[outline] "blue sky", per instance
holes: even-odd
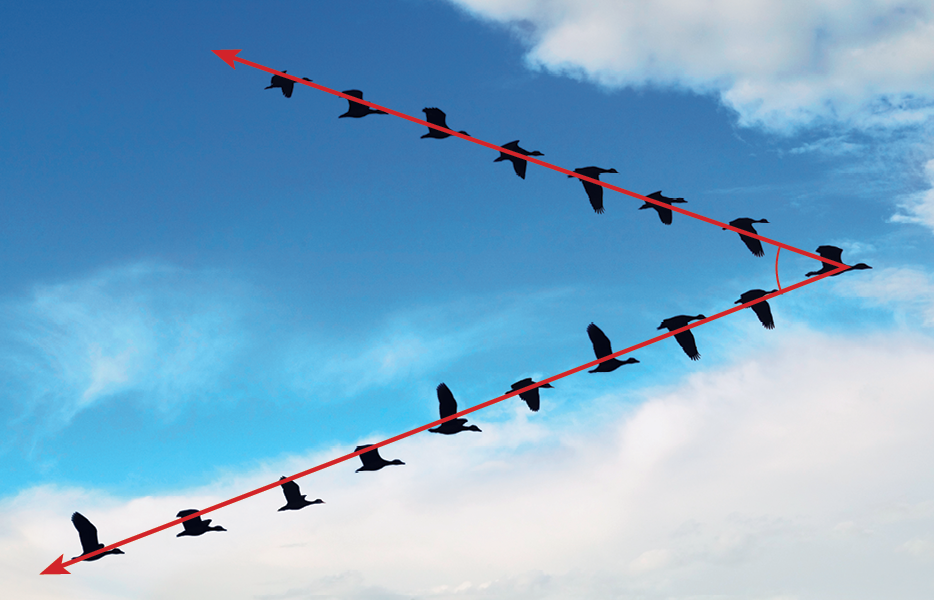
[[[516,379],[547,377],[593,359],[586,326],[597,322],[618,349],[656,336],[659,322],[675,314],[710,315],[733,306],[741,292],[774,288],[775,253],[752,257],[734,233],[676,214],[672,227],[635,200],[606,191],[606,214],[594,215],[579,182],[532,164],[521,181],[507,164],[494,163],[496,152],[456,139],[420,140],[425,129],[390,115],[338,120],[346,101],[300,85],[289,100],[269,85],[269,75],[239,64],[235,71],[216,58],[211,49],[242,48],[241,57],[341,90],[360,88],[367,100],[422,118],[421,108],[439,106],[450,126],[497,145],[515,140],[565,169],[595,165],[619,170],[604,181],[643,194],[659,190],[689,203],[682,206],[725,223],[737,217],[768,218],[759,233],[811,252],[824,243],[842,247],[848,264],[867,261],[874,269],[823,281],[772,301],[777,329],[765,331],[747,310],[695,330],[702,359],[692,363],[671,339],[633,353],[641,362],[611,374],[578,374],[543,393],[543,411],[528,415],[518,400],[473,414],[484,432],[394,444],[383,455],[401,458],[425,480],[381,471],[379,492],[408,499],[439,476],[436,504],[418,499],[429,514],[450,500],[439,489],[468,494],[445,474],[443,459],[468,471],[484,491],[510,490],[509,467],[542,476],[530,488],[554,491],[559,476],[545,466],[520,467],[531,455],[577,481],[569,464],[592,464],[598,448],[615,440],[623,471],[670,439],[718,444],[718,433],[780,420],[781,442],[794,445],[796,423],[806,438],[808,409],[798,404],[822,372],[831,383],[819,401],[864,406],[860,426],[882,419],[864,392],[880,376],[905,385],[903,445],[882,443],[894,459],[918,453],[917,422],[932,422],[924,403],[911,403],[934,389],[920,367],[931,354],[934,322],[931,7],[910,2],[847,9],[819,1],[799,14],[758,1],[748,14],[724,0],[700,16],[677,1],[652,3],[637,15],[629,2],[61,3],[3,6],[4,119],[0,120],[0,500],[10,510],[7,531],[25,531],[30,506],[50,519],[45,536],[5,534],[4,554],[32,557],[10,571],[32,597],[56,597],[58,585],[30,579],[60,552],[76,554],[72,510],[110,514],[127,529],[112,527],[107,538],[126,537],[173,517],[140,506],[228,497],[437,418],[436,384],[446,382],[464,408],[504,393]],[[419,581],[416,568],[405,580],[363,561],[350,572],[338,563],[316,572],[317,583],[251,587],[245,579],[239,597],[524,597],[530,567],[520,560],[487,572],[480,564]],[[645,589],[679,599],[690,575],[671,566],[693,561],[677,545],[626,549],[633,576],[665,574]],[[550,594],[596,596],[603,576],[554,554],[540,568]],[[926,507],[919,528],[889,533],[908,558],[898,565],[930,588],[920,573],[934,553],[934,529]],[[832,576],[707,593],[736,597],[806,597],[822,585],[842,593],[847,587]],[[868,483],[893,485],[892,498],[934,503],[931,487],[916,486],[925,461],[913,462],[897,483],[873,462]],[[743,398],[775,394],[776,408],[744,409],[704,430],[709,402],[717,393]],[[342,474],[299,482],[331,505],[362,485]],[[802,280],[818,263],[783,251],[779,265],[783,286]],[[790,519],[807,495],[790,494],[789,505],[745,504],[753,518]],[[731,529],[674,506],[671,513],[718,543]],[[496,524],[508,501],[467,503],[459,511]],[[103,578],[79,587],[89,597],[127,594]],[[125,556],[76,567],[84,573],[168,542],[138,541]],[[574,524],[565,542],[585,546],[595,522]],[[828,527],[859,521],[828,500]],[[150,565],[147,577],[184,578],[183,567]],[[804,379],[796,386],[767,367],[781,363]],[[719,493],[742,493],[743,482],[723,474]],[[216,521],[250,519],[247,506],[216,514]],[[743,435],[726,455],[757,455]],[[347,574],[347,589],[325,592],[330,577]],[[843,354],[866,366],[846,378]],[[833,435],[813,428],[817,453]],[[738,566],[758,556],[736,546]],[[857,472],[835,464],[829,473]]]

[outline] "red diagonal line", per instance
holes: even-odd
[[[277,487],[288,481],[293,481],[350,459],[361,454],[387,445],[434,427],[450,420],[464,416],[543,385],[563,378],[625,354],[629,353],[691,329],[812,283],[821,279],[844,271],[847,267],[839,267],[832,271],[797,283],[744,304],[730,308],[721,312],[678,329],[658,336],[532,384],[463,410],[449,416],[411,430],[326,462],[281,480],[269,484],[216,504],[185,517],[177,519],[65,562],[61,566],[66,567],[107,551],[127,544],[166,529]]]
[[[740,229],[699,214],[642,195],[580,174],[527,155],[445,128],[360,98],[356,98],[329,88],[239,57],[234,56],[232,60],[342,98],[374,108],[407,120],[451,135],[522,159],[561,173],[571,176],[661,207],[667,208],[681,214],[767,243],[837,267],[842,267],[846,265],[748,231]],[[227,60],[219,54],[223,60]]]

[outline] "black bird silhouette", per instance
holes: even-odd
[[[286,98],[290,98],[292,95],[295,81],[278,75],[274,75],[271,80],[271,85],[263,89],[281,88],[282,93]],[[306,81],[313,81],[307,78],[301,78]],[[288,71],[284,70],[281,72],[285,73]]]
[[[842,249],[834,246],[824,245],[817,248],[816,252],[822,257],[831,260],[842,263]],[[820,270],[807,273],[806,277],[817,275],[832,271],[838,267],[822,262],[822,266]],[[864,263],[859,263],[831,276],[836,276],[854,270],[860,270],[871,269],[872,267]]]
[[[313,501],[308,501],[305,495],[302,495],[298,484],[294,480],[282,483],[281,486],[287,502],[285,506],[281,507],[278,511],[293,510],[298,510],[310,505],[324,503],[320,498]],[[279,481],[286,479],[283,475]]]
[[[531,411],[536,412],[540,409],[540,399],[539,388],[554,388],[551,384],[547,383],[531,390],[518,394],[519,398],[525,401]],[[531,378],[526,378],[512,384],[510,392],[526,387],[535,383]]]
[[[500,151],[500,156],[493,161],[496,162],[507,160],[512,162],[515,172],[520,178],[524,179],[526,172],[528,162],[524,160]],[[543,153],[536,151],[527,151],[519,146],[519,140],[516,140],[502,145],[502,147],[528,156],[543,156]]]
[[[700,355],[697,349],[694,337],[691,330],[688,330],[677,334],[674,337],[687,355],[693,360],[700,360]],[[692,316],[680,315],[664,320],[657,329],[660,330],[666,327],[670,332],[679,329],[685,326],[691,321],[705,319],[706,317],[702,315]]]
[[[98,541],[97,529],[88,519],[78,512],[74,512],[71,519],[74,526],[78,532],[80,541],[82,546],[82,556],[94,551],[99,550],[105,546]],[[99,559],[108,554],[126,554],[117,547],[107,551],[86,559],[86,561],[94,561]],[[73,560],[80,557],[73,557]]]
[[[750,307],[754,312],[764,327],[768,329],[774,329],[775,325],[768,301],[762,301]],[[738,301],[733,304],[744,304],[775,292],[779,290],[774,290],[767,292],[760,289],[754,289],[743,293]]]
[[[398,459],[387,461],[380,456],[377,448],[370,451],[358,455],[364,465],[355,472],[366,471],[377,471],[388,465],[404,465],[405,463]],[[372,446],[371,444],[357,446],[354,451],[357,451]]]
[[[348,100],[349,108],[347,112],[339,116],[338,118],[350,117],[351,118],[361,118],[371,114],[387,114],[385,111],[377,110],[363,104]],[[361,99],[363,98],[363,93],[359,90],[346,90],[341,93]]]
[[[440,383],[436,388],[439,404],[440,418],[444,418],[457,413],[457,403],[452,393],[444,383]],[[456,418],[445,422],[432,429],[428,429],[428,431],[442,434],[455,434],[464,431],[481,431],[476,425],[466,426],[467,418]]]
[[[587,332],[591,340],[596,358],[600,359],[606,356],[613,354],[610,341],[600,328],[592,322],[587,328]],[[611,372],[624,365],[638,363],[639,361],[634,358],[629,358],[622,362],[618,358],[613,358],[599,364],[594,370],[588,371],[589,373],[606,372]]]
[[[423,111],[426,116],[426,121],[435,125],[450,129],[446,123],[446,114],[438,108],[424,108]],[[434,129],[429,127],[429,132],[420,138],[430,138],[443,139],[451,136],[451,134]],[[470,135],[465,131],[459,131],[458,133],[465,135]]]
[[[177,537],[188,536],[199,536],[209,531],[228,531],[220,526],[210,526],[212,519],[202,520],[199,516],[183,522],[182,524],[184,528],[182,532],[177,534]],[[198,509],[188,509],[178,512],[176,516],[180,518],[199,512]]]
[[[586,181],[580,180],[587,194],[591,204],[596,213],[601,214],[604,212],[603,201],[603,187],[597,185]],[[603,169],[599,167],[592,166],[574,169],[576,173],[598,180],[601,173],[619,173],[614,168],[608,169]],[[569,178],[574,177],[569,174]]]
[[[770,223],[766,219],[756,220],[748,218],[738,218],[729,223],[731,226],[757,234],[758,232],[753,228],[753,223]],[[764,252],[760,240],[739,234],[741,239],[753,254],[758,257],[764,256]],[[726,228],[721,229],[726,230]]]
[[[645,203],[639,207],[640,210],[650,208],[656,210],[660,219],[663,224],[670,225],[672,224],[672,212],[670,209],[647,202],[643,202]],[[646,195],[646,197],[663,202],[669,205],[673,203],[687,203],[683,198],[671,198],[663,196],[660,189],[659,191]]]

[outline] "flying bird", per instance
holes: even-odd
[[[263,89],[281,88],[282,93],[286,98],[290,98],[292,95],[295,81],[278,75],[273,75],[271,81],[271,85]],[[313,81],[307,78],[301,78],[306,81]],[[288,71],[284,70],[281,72],[285,73]]]
[[[370,451],[358,455],[364,465],[355,472],[366,471],[377,471],[388,465],[404,465],[405,463],[398,459],[387,461],[380,456],[377,448]],[[356,446],[355,452],[373,445],[371,444]]]
[[[700,355],[697,349],[694,337],[690,329],[677,334],[674,337],[687,355],[693,360],[700,360]],[[670,331],[674,331],[685,326],[691,321],[705,319],[706,317],[702,315],[692,316],[680,315],[664,320],[657,329],[659,330],[666,328]]]
[[[199,536],[209,531],[228,531],[220,526],[210,526],[212,519],[203,520],[198,516],[181,523],[185,529],[182,532],[177,534],[177,537],[188,536]],[[178,512],[176,516],[180,518],[199,512],[198,509],[188,509]]]
[[[539,388],[554,388],[548,383],[545,384],[528,391],[517,394],[519,398],[525,401],[531,411],[536,412],[540,409],[540,399]],[[513,384],[507,393],[524,388],[535,383],[531,378],[526,378]]]
[[[78,532],[80,541],[82,546],[82,556],[100,549],[105,546],[98,541],[98,535],[96,527],[85,517],[78,512],[74,512],[71,519],[74,526]],[[99,559],[108,554],[126,554],[118,548],[114,548],[84,560],[94,561]],[[80,557],[73,557],[73,560]]]
[[[424,108],[423,111],[426,116],[426,121],[432,124],[442,127],[450,129],[446,123],[446,114],[438,108]],[[452,134],[440,131],[433,128],[429,127],[429,132],[420,138],[430,138],[443,139],[451,136]],[[464,135],[470,135],[465,131],[457,132]]]
[[[347,112],[339,116],[338,118],[350,117],[351,118],[361,118],[371,114],[387,114],[385,111],[377,110],[358,102],[348,100],[349,108]],[[363,93],[359,90],[346,90],[341,93],[361,99],[363,98]]]
[[[842,263],[842,249],[834,246],[824,245],[817,248],[816,252],[822,257],[831,260]],[[810,277],[815,275],[819,275],[839,268],[823,262],[820,270],[807,273],[805,277]],[[859,263],[832,275],[835,276],[853,270],[860,270],[871,269],[872,267],[864,263]]]
[[[640,210],[649,208],[656,210],[660,219],[663,224],[670,225],[672,224],[672,213],[671,209],[653,204],[645,201],[643,205],[639,207]],[[647,195],[646,197],[657,200],[669,205],[673,203],[688,203],[682,198],[671,198],[663,196],[660,189],[659,191]]]
[[[302,495],[298,484],[294,481],[287,481],[281,484],[282,490],[286,499],[286,505],[278,509],[278,511],[293,510],[299,510],[307,506],[315,504],[320,504],[324,503],[320,498],[313,501],[308,501],[305,495]],[[286,479],[283,475],[279,481]]]
[[[774,329],[775,325],[768,301],[762,301],[750,307],[754,312],[764,327],[768,329]],[[755,300],[764,296],[779,291],[775,290],[767,292],[760,289],[754,289],[743,293],[738,301],[733,304],[744,304]]]
[[[436,388],[439,405],[440,418],[445,418],[458,412],[456,400],[446,384],[441,383]],[[442,434],[455,434],[464,431],[481,431],[476,425],[466,426],[467,418],[456,418],[445,422],[432,429],[428,429],[428,431]]]
[[[728,223],[732,226],[755,234],[759,233],[753,227],[753,223],[770,223],[766,219],[756,220],[748,218],[739,218]],[[753,254],[758,257],[764,256],[763,248],[760,240],[739,234],[741,239]],[[726,228],[721,229],[726,230]]]
[[[600,328],[592,322],[587,328],[587,332],[591,340],[596,358],[600,359],[613,354],[610,341]],[[629,358],[622,362],[618,358],[613,358],[599,364],[594,370],[588,371],[589,373],[606,372],[611,372],[624,365],[638,363],[639,361],[634,358]]]
[[[524,179],[525,177],[528,161],[500,151],[500,156],[493,161],[496,162],[507,160],[512,162],[515,172],[520,178]],[[519,140],[516,140],[502,145],[503,148],[510,150],[529,156],[543,156],[543,153],[536,151],[527,151],[519,146]]]
[[[591,204],[596,213],[601,214],[604,212],[603,201],[603,187],[590,182],[581,180],[581,182],[587,194]],[[576,173],[595,179],[599,180],[599,175],[603,173],[619,173],[614,169],[603,169],[599,167],[592,166],[574,169]],[[569,174],[569,178],[574,177]]]

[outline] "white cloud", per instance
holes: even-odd
[[[866,272],[867,276],[850,282],[848,286],[839,288],[841,293],[866,299],[870,305],[889,308],[901,326],[910,329],[917,329],[919,324],[929,327],[934,326],[934,277],[928,271],[914,267],[876,269]]]
[[[106,543],[169,520],[179,509],[201,507],[346,452],[353,445],[268,464],[244,474],[228,476],[201,489],[124,501],[87,490],[36,488],[0,502],[0,578],[11,597],[46,598],[393,598],[639,598],[648,599],[845,597],[854,600],[896,597],[905,600],[929,598],[934,586],[930,573],[930,531],[934,523],[934,438],[929,434],[934,418],[934,348],[929,340],[891,336],[834,339],[805,333],[720,371],[698,374],[655,395],[638,408],[586,415],[550,427],[532,418],[504,423],[476,435],[418,436],[383,449],[386,458],[402,458],[407,465],[359,475],[346,463],[299,481],[304,492],[327,502],[295,513],[277,513],[282,497],[276,490],[233,505],[211,516],[230,531],[187,540],[163,532],[124,547],[127,554],[73,567],[74,576],[40,577],[36,574],[60,553],[76,554],[78,539],[67,518],[76,508],[94,521]]]
[[[660,0],[652,2],[633,0],[450,0],[475,15],[511,26],[531,47],[527,59],[531,65],[595,81],[608,86],[669,86],[716,94],[739,114],[739,124],[786,132],[820,119],[890,126],[915,125],[928,118],[934,94],[934,7],[927,1],[885,0],[716,0],[700,3],[689,0]]]
[[[924,169],[927,179],[930,184],[929,189],[914,194],[899,206],[902,212],[895,214],[891,220],[895,222],[920,224],[934,230],[934,160],[930,160],[925,164]]]

